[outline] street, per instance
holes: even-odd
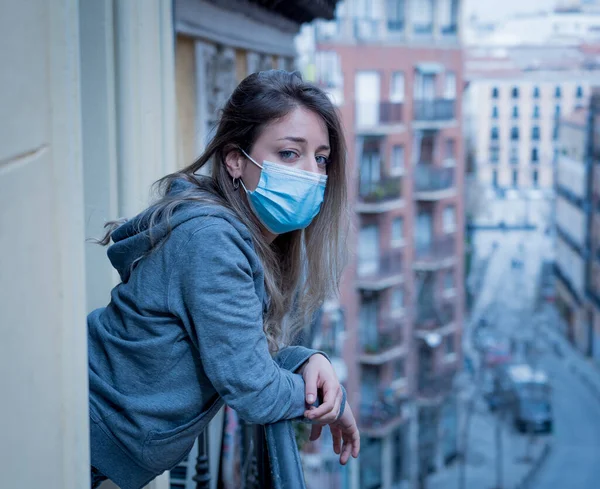
[[[537,437],[552,442],[552,450],[531,486],[535,489],[597,489],[600,485],[600,423],[600,403],[589,390],[568,368],[568,362],[564,355],[559,355],[547,340],[544,331],[557,328],[559,319],[549,305],[540,312],[533,311],[539,274],[543,260],[552,258],[552,244],[542,225],[537,231],[498,231],[482,230],[474,232],[473,243],[479,259],[490,257],[472,315],[474,319],[483,317],[505,336],[519,340],[532,340],[538,354],[533,358],[547,373],[553,389],[552,398],[555,428],[553,436]],[[531,217],[533,221],[542,222],[550,209],[547,201],[537,201]],[[522,267],[513,268],[510,263],[515,258],[522,261]]]

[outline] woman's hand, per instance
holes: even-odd
[[[333,423],[338,418],[341,408],[341,404],[343,397],[341,386],[334,370],[327,358],[320,354],[316,354],[311,356],[298,373],[302,374],[305,382],[305,392],[307,404],[313,404],[317,398],[318,391],[321,390],[322,396],[322,403],[317,407],[312,407],[305,412],[305,417],[313,422],[311,437],[316,436],[314,439],[319,437],[322,429],[322,425]]]
[[[347,402],[343,415],[336,421],[329,426],[333,437],[333,449],[336,454],[340,455],[340,464],[345,465],[348,461],[350,457],[357,458],[360,451],[360,436],[355,419],[349,404]]]

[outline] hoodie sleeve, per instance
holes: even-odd
[[[198,350],[204,371],[218,393],[246,421],[259,424],[268,424],[284,419],[302,418],[306,408],[304,396],[305,388],[302,377],[280,367],[270,355],[266,338],[263,332],[262,302],[256,293],[253,274],[248,255],[251,248],[228,222],[216,223],[212,223],[194,232],[179,250],[169,283],[168,301],[170,311],[180,317]]]

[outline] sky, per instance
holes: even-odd
[[[465,0],[465,12],[468,19],[472,14],[476,14],[480,20],[485,22],[502,20],[507,17],[515,14],[535,12],[542,10],[549,10],[553,8],[558,0]]]

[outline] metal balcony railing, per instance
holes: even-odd
[[[455,169],[451,167],[439,167],[429,164],[419,163],[415,168],[415,190],[418,192],[431,192],[449,190],[455,186]]]
[[[433,262],[453,257],[456,251],[456,241],[455,236],[451,235],[443,238],[436,238],[426,243],[417,243],[415,250],[416,254],[417,261]]]
[[[391,200],[401,199],[402,181],[401,177],[393,177],[385,176],[379,180],[374,181],[372,180],[359,181],[359,200],[364,203],[379,203]]]
[[[440,304],[434,297],[428,302],[417,302],[416,308],[415,323],[419,329],[435,329],[449,324],[454,321],[455,314],[454,309],[451,305],[445,304]]]
[[[357,128],[371,128],[382,125],[399,124],[403,122],[403,102],[379,101],[366,101],[356,100],[356,124]]]
[[[387,424],[402,417],[402,410],[399,402],[390,402],[385,400],[383,394],[380,394],[376,399],[363,401],[360,408],[360,422],[361,428],[372,429],[382,428]]]
[[[437,372],[424,371],[426,372],[420,372],[418,376],[417,386],[418,392],[420,397],[435,397],[445,395],[451,392],[454,384],[454,379],[457,372],[455,368],[450,368]]]
[[[400,251],[390,251],[372,259],[359,260],[357,268],[357,282],[359,288],[367,290],[376,290],[381,288],[382,283],[385,287],[386,280],[397,277],[402,274],[402,255]]]
[[[455,100],[451,99],[436,99],[432,100],[414,100],[414,121],[444,121],[453,120],[455,117]]]
[[[242,487],[250,489],[270,489],[274,487],[271,475],[269,458],[265,435],[265,427],[260,425],[252,425],[242,422],[242,454],[241,473]],[[197,456],[194,462],[188,461],[188,470],[193,469],[195,474],[191,477],[196,484],[196,489],[211,489],[211,480],[209,468],[208,428],[197,439]],[[178,467],[171,471],[171,479],[182,478],[181,482],[185,485],[186,474],[178,474]]]
[[[370,355],[375,355],[383,353],[401,345],[403,341],[403,331],[402,324],[397,320],[388,319],[384,323],[385,328],[377,331],[377,334],[371,339],[364,340],[361,344],[362,353]]]

